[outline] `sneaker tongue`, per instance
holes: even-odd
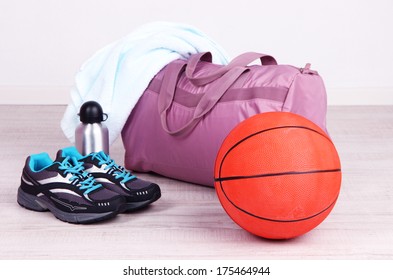
[[[71,157],[66,157],[62,155],[62,150],[58,151],[56,155],[55,162],[62,163],[66,160],[65,164],[70,166],[70,167],[74,166],[78,163],[76,159]]]
[[[60,166],[67,167],[68,167],[71,169],[75,168],[75,167],[78,163],[78,161],[76,159],[76,158],[66,156],[68,157],[63,157],[61,151],[57,153],[55,161],[56,168],[60,171],[58,172],[64,172],[65,169],[61,168],[60,170],[59,168]],[[83,172],[82,170],[75,173],[71,173],[74,175],[80,178],[78,179],[83,181],[86,177]]]
[[[73,159],[68,157],[68,160],[65,159],[67,158],[60,155],[62,154],[58,154],[56,157],[55,162],[59,163],[59,165],[63,163],[63,162],[67,165],[65,166],[69,165],[70,167],[74,165],[75,165],[72,160]]]
[[[74,146],[69,146],[71,147],[68,147],[58,150],[56,156],[56,160],[59,161],[62,159],[63,159],[68,156],[71,158],[75,158],[78,160],[82,158],[82,156]]]
[[[62,150],[59,150],[56,155],[56,157],[55,161],[61,162],[66,158],[62,156]]]
[[[59,173],[64,173],[64,170],[59,168],[62,164],[66,157],[62,157],[61,155],[62,154],[58,152],[55,159],[53,163],[48,169],[48,170],[55,171]],[[66,161],[66,164],[70,166],[72,165],[71,159],[68,159],[68,161]]]

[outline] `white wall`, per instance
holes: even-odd
[[[193,25],[206,33],[226,49],[231,56],[250,50],[273,54],[280,63],[302,66],[308,61],[323,77],[327,86],[330,104],[393,104],[393,0],[346,0],[336,1],[298,0],[294,1],[250,0],[236,1],[214,0],[145,0],[141,1],[119,0],[0,0],[0,104],[19,103],[34,103],[67,104],[69,99],[69,90],[73,83],[73,78],[80,65],[97,50],[109,43],[122,37],[143,23],[159,20],[183,22]]]

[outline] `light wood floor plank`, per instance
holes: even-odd
[[[1,172],[0,187],[0,259],[315,259],[393,259],[393,106],[330,107],[328,114],[328,129],[341,157],[343,173],[342,189],[338,202],[329,217],[313,231],[296,239],[285,241],[270,241],[251,235],[234,224],[221,207],[213,189],[177,181],[149,174],[138,174],[142,178],[157,182],[162,187],[163,197],[149,208],[136,213],[122,214],[110,221],[91,225],[73,225],[59,221],[50,214],[29,211],[16,204],[16,194],[20,181],[20,174],[26,158],[29,154],[45,151],[54,156],[58,149],[69,145],[60,128],[60,122],[65,106],[0,106],[0,168]],[[111,156],[122,165],[124,152],[119,138],[111,149]]]

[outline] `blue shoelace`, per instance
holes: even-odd
[[[96,182],[93,176],[92,176],[88,173],[84,171],[83,163],[79,162],[74,158],[70,158],[68,155],[60,164],[59,168],[60,170],[64,170],[64,174],[69,174],[67,173],[74,175],[69,179],[72,183],[74,180],[78,180],[76,182],[77,185],[79,182],[79,187],[81,190],[85,190],[83,194],[87,194],[97,189],[102,187],[102,185]]]
[[[107,155],[104,152],[100,151],[102,152],[94,153],[92,155],[92,159],[98,158],[99,162],[99,166],[101,166],[106,163],[104,170],[113,169],[113,173],[116,179],[124,178],[121,181],[121,183],[125,183],[124,184],[133,179],[137,177],[133,175],[123,167],[116,164],[113,159],[112,159]]]

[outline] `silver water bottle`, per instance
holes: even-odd
[[[75,145],[78,150],[82,155],[86,155],[95,152],[102,151],[109,155],[109,136],[107,127],[101,122],[106,120],[108,116],[104,113],[102,108],[98,102],[92,101],[88,101],[81,105],[79,115],[81,123],[77,127],[75,131]]]

